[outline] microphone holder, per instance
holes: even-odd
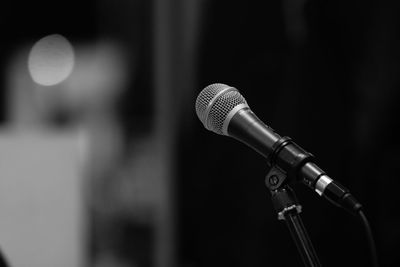
[[[305,266],[316,267],[320,267],[321,265],[300,216],[301,210],[301,206],[298,202],[293,190],[285,183],[286,177],[287,179],[286,173],[276,166],[273,166],[266,177],[266,184],[272,195],[271,200],[272,198],[273,205],[278,214],[278,219],[285,221],[288,228],[300,254]]]

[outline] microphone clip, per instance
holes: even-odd
[[[275,165],[273,165],[270,169],[265,178],[265,183],[267,187],[271,192],[274,191],[287,184],[287,173],[280,168],[279,166]]]
[[[314,157],[312,154],[306,151],[294,142],[292,140],[290,137],[284,136],[279,139],[272,147],[272,151],[268,158],[268,163],[273,168],[277,168],[274,166],[278,166],[279,170],[287,175],[290,181],[302,181],[304,177],[301,177],[300,172],[301,167],[308,162],[313,161]]]

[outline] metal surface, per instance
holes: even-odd
[[[320,195],[322,195],[325,189],[333,180],[326,175],[322,175],[318,180],[316,183],[315,187],[315,191]]]
[[[247,102],[237,89],[224,84],[212,84],[203,89],[198,96],[196,102],[196,113],[200,120],[204,125],[207,129],[221,135],[224,135],[223,128],[224,123],[227,118],[229,114],[236,106],[240,105],[247,106]]]

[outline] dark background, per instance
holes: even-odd
[[[301,261],[284,223],[277,220],[263,181],[268,169],[265,160],[255,152],[231,138],[218,136],[205,130],[194,114],[194,99],[203,87],[215,82],[226,83],[240,89],[254,112],[281,135],[287,135],[316,156],[317,162],[331,177],[348,187],[363,205],[372,226],[382,266],[398,266],[400,262],[397,250],[400,246],[400,220],[398,213],[399,131],[399,77],[400,5],[392,1],[288,1],[202,1],[198,42],[195,50],[196,70],[193,88],[183,88],[192,92],[176,98],[186,107],[185,112],[176,114],[177,121],[175,134],[176,148],[173,154],[176,158],[177,254],[179,266],[197,267],[214,266],[301,266]],[[153,95],[150,89],[154,86],[153,21],[152,1],[108,1],[71,1],[67,2],[39,1],[28,2],[14,1],[3,5],[1,13],[1,62],[3,70],[9,56],[20,44],[55,32],[63,34],[71,40],[95,40],[97,36],[106,34],[122,41],[140,56],[135,58],[135,78],[129,83],[140,90],[127,90],[121,100],[120,116],[125,130],[127,144],[134,141],[132,131],[146,135],[151,129]],[[302,216],[323,266],[368,266],[369,260],[365,234],[361,222],[355,217],[333,206],[302,185],[293,185],[303,207]],[[141,99],[142,105],[131,105],[129,99]],[[183,2],[171,1],[171,11]]]

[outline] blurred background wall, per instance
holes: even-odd
[[[24,149],[47,158],[62,153],[61,164],[39,162],[41,170],[48,167],[49,171],[35,173],[27,185],[23,171],[0,177],[14,181],[13,186],[0,190],[0,214],[8,216],[7,240],[0,235],[0,247],[12,267],[25,256],[31,266],[42,266],[49,246],[60,253],[78,245],[80,253],[72,253],[56,266],[175,266],[192,267],[217,266],[301,266],[301,260],[285,225],[277,219],[263,181],[268,169],[265,160],[252,150],[230,138],[218,136],[205,130],[194,113],[194,101],[201,89],[214,82],[224,82],[239,89],[255,113],[282,135],[287,135],[316,156],[318,164],[334,178],[349,188],[364,206],[374,233],[382,266],[399,266],[400,259],[395,250],[399,247],[398,184],[398,140],[399,59],[398,52],[400,22],[397,15],[400,5],[392,1],[339,1],[289,0],[260,2],[175,0],[134,0],[102,1],[6,1],[2,9],[1,24],[1,138],[8,148],[25,155]],[[303,208],[303,219],[323,266],[368,266],[369,260],[364,232],[358,219],[335,207],[302,185],[294,185]],[[28,67],[34,46],[42,37],[64,36],[72,49],[72,71],[65,79],[51,85],[37,83]],[[60,242],[54,237],[50,244],[29,233],[38,229],[24,225],[25,237],[12,222],[22,223],[13,211],[29,210],[31,218],[42,218],[45,211],[48,219],[39,222],[45,237],[47,226],[80,235],[67,235],[69,242]],[[14,169],[26,169],[33,161],[16,156]],[[31,194],[38,207],[34,210],[17,196]],[[76,198],[69,198],[57,193],[47,195],[50,180],[55,191],[76,193]],[[37,240],[35,248],[22,244],[18,255],[18,244],[23,238]],[[59,166],[69,168],[68,174],[53,181],[51,177],[61,170]],[[14,235],[16,241],[12,254],[7,245]],[[47,200],[51,204],[44,212],[40,203]],[[68,177],[75,177],[67,188],[62,186]],[[49,139],[57,144],[48,151]],[[59,218],[74,219],[73,224]],[[54,46],[54,39],[46,43]],[[15,175],[22,178],[15,183]]]

